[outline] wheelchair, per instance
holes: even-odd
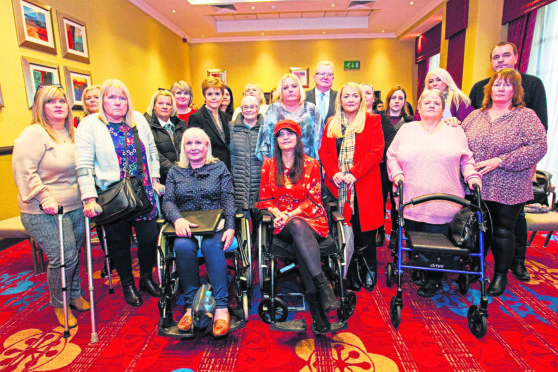
[[[399,213],[398,222],[398,248],[391,252],[394,259],[394,263],[388,262],[386,268],[386,281],[389,288],[392,284],[393,277],[397,276],[397,294],[391,298],[389,314],[392,325],[397,329],[401,321],[401,315],[403,307],[402,290],[402,277],[403,269],[409,269],[455,273],[459,274],[457,281],[459,290],[462,294],[466,294],[472,277],[478,277],[480,284],[480,305],[473,305],[469,308],[467,317],[469,329],[476,338],[483,338],[487,333],[488,301],[486,296],[485,259],[485,243],[488,247],[484,234],[488,232],[488,239],[490,239],[490,215],[481,199],[480,188],[475,187],[473,201],[447,194],[430,194],[414,198],[407,202],[402,202],[403,184],[398,184],[397,193],[399,197],[398,209]],[[444,234],[439,234],[409,231],[403,234],[404,226],[404,209],[411,205],[416,205],[434,200],[451,202],[466,207],[470,207],[476,214],[476,224],[473,230],[475,245],[474,249],[457,246]],[[408,257],[408,262],[404,258],[404,251]]]
[[[259,210],[257,240],[259,259],[259,282],[262,295],[262,299],[258,307],[258,313],[263,322],[270,325],[272,330],[290,332],[304,332],[308,328],[304,318],[287,321],[289,310],[303,310],[303,308],[290,308],[285,301],[276,295],[276,281],[279,276],[283,276],[297,265],[294,257],[285,257],[283,253],[285,247],[290,248],[290,244],[283,241],[279,238],[273,236],[273,216],[267,211]],[[327,238],[320,240],[320,248],[323,270],[333,287],[335,293],[339,298],[340,306],[337,310],[338,321],[331,324],[331,332],[348,329],[347,319],[353,314],[356,306],[356,294],[352,291],[346,289],[344,275],[347,260],[345,256],[345,238],[342,225],[344,220],[343,216],[337,211],[330,211],[328,215],[330,223],[330,233]],[[277,259],[280,257],[287,259],[286,265],[282,269],[277,268]],[[326,210],[337,207],[335,203],[328,203]],[[304,294],[293,293],[289,295],[299,295],[304,301]]]
[[[251,304],[250,298],[252,285],[251,262],[251,248],[249,236],[249,222],[242,213],[237,213],[235,217],[236,222],[235,231],[235,237],[231,246],[224,254],[227,261],[227,269],[232,271],[233,280],[229,287],[230,298],[234,298],[234,306],[229,305],[230,323],[230,331],[243,328],[247,322]],[[181,338],[193,338],[196,334],[180,332],[177,328],[178,322],[173,319],[172,308],[172,302],[177,300],[182,293],[180,282],[176,271],[174,251],[173,247],[176,234],[173,223],[167,221],[163,223],[159,234],[157,247],[158,253],[158,270],[161,281],[161,297],[158,303],[160,316],[158,324],[158,336]],[[205,262],[200,249],[198,255],[198,264],[201,265]]]

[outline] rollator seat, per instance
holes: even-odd
[[[169,237],[176,237],[176,234],[174,226],[171,222],[164,228],[163,233],[163,235],[168,238]],[[235,236],[231,245],[225,252],[225,253],[229,253],[234,251],[238,249],[239,246],[238,243],[236,236]],[[199,258],[203,258],[203,253],[202,255],[201,249],[198,249],[197,256]]]
[[[452,243],[446,235],[442,234],[409,231],[407,234],[408,239],[407,242],[409,247],[416,251],[436,253],[441,253],[464,256],[469,255],[471,253],[469,249],[456,246]]]

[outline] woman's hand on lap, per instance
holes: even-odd
[[[235,230],[233,229],[227,229],[223,234],[221,241],[224,242],[223,251],[226,251],[231,245],[233,241]]]
[[[190,238],[192,234],[190,228],[191,227],[196,227],[199,225],[194,224],[183,218],[179,218],[174,222],[175,230],[177,236],[182,237],[186,237]]]

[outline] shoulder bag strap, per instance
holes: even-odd
[[[132,127],[131,130],[133,136],[134,144],[136,151],[136,160],[138,172],[138,176],[143,179],[144,174],[143,171],[143,164],[142,155],[141,142],[139,138],[137,127]]]

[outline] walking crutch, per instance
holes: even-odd
[[[88,217],[85,217],[86,237],[86,251],[87,261],[88,281],[88,285],[90,293],[90,303],[91,325],[91,343],[93,344],[98,341],[98,336],[96,330],[95,312],[94,293],[92,270],[91,245],[91,239],[90,222]],[[110,277],[110,271],[109,273],[109,279]]]
[[[98,236],[100,232],[99,240],[101,244],[101,247],[104,251],[105,260],[105,264],[107,269],[107,275],[109,282],[109,294],[114,294],[112,279],[111,274],[112,276],[112,269],[110,265],[109,255],[108,250],[108,246],[105,232],[104,228],[100,225],[95,224]]]
[[[64,246],[63,237],[63,206],[59,205],[57,213],[59,236],[60,258],[61,282],[63,303],[64,315],[64,332],[63,337],[67,338],[70,336],[68,324],[68,309],[67,292],[65,272]]]

